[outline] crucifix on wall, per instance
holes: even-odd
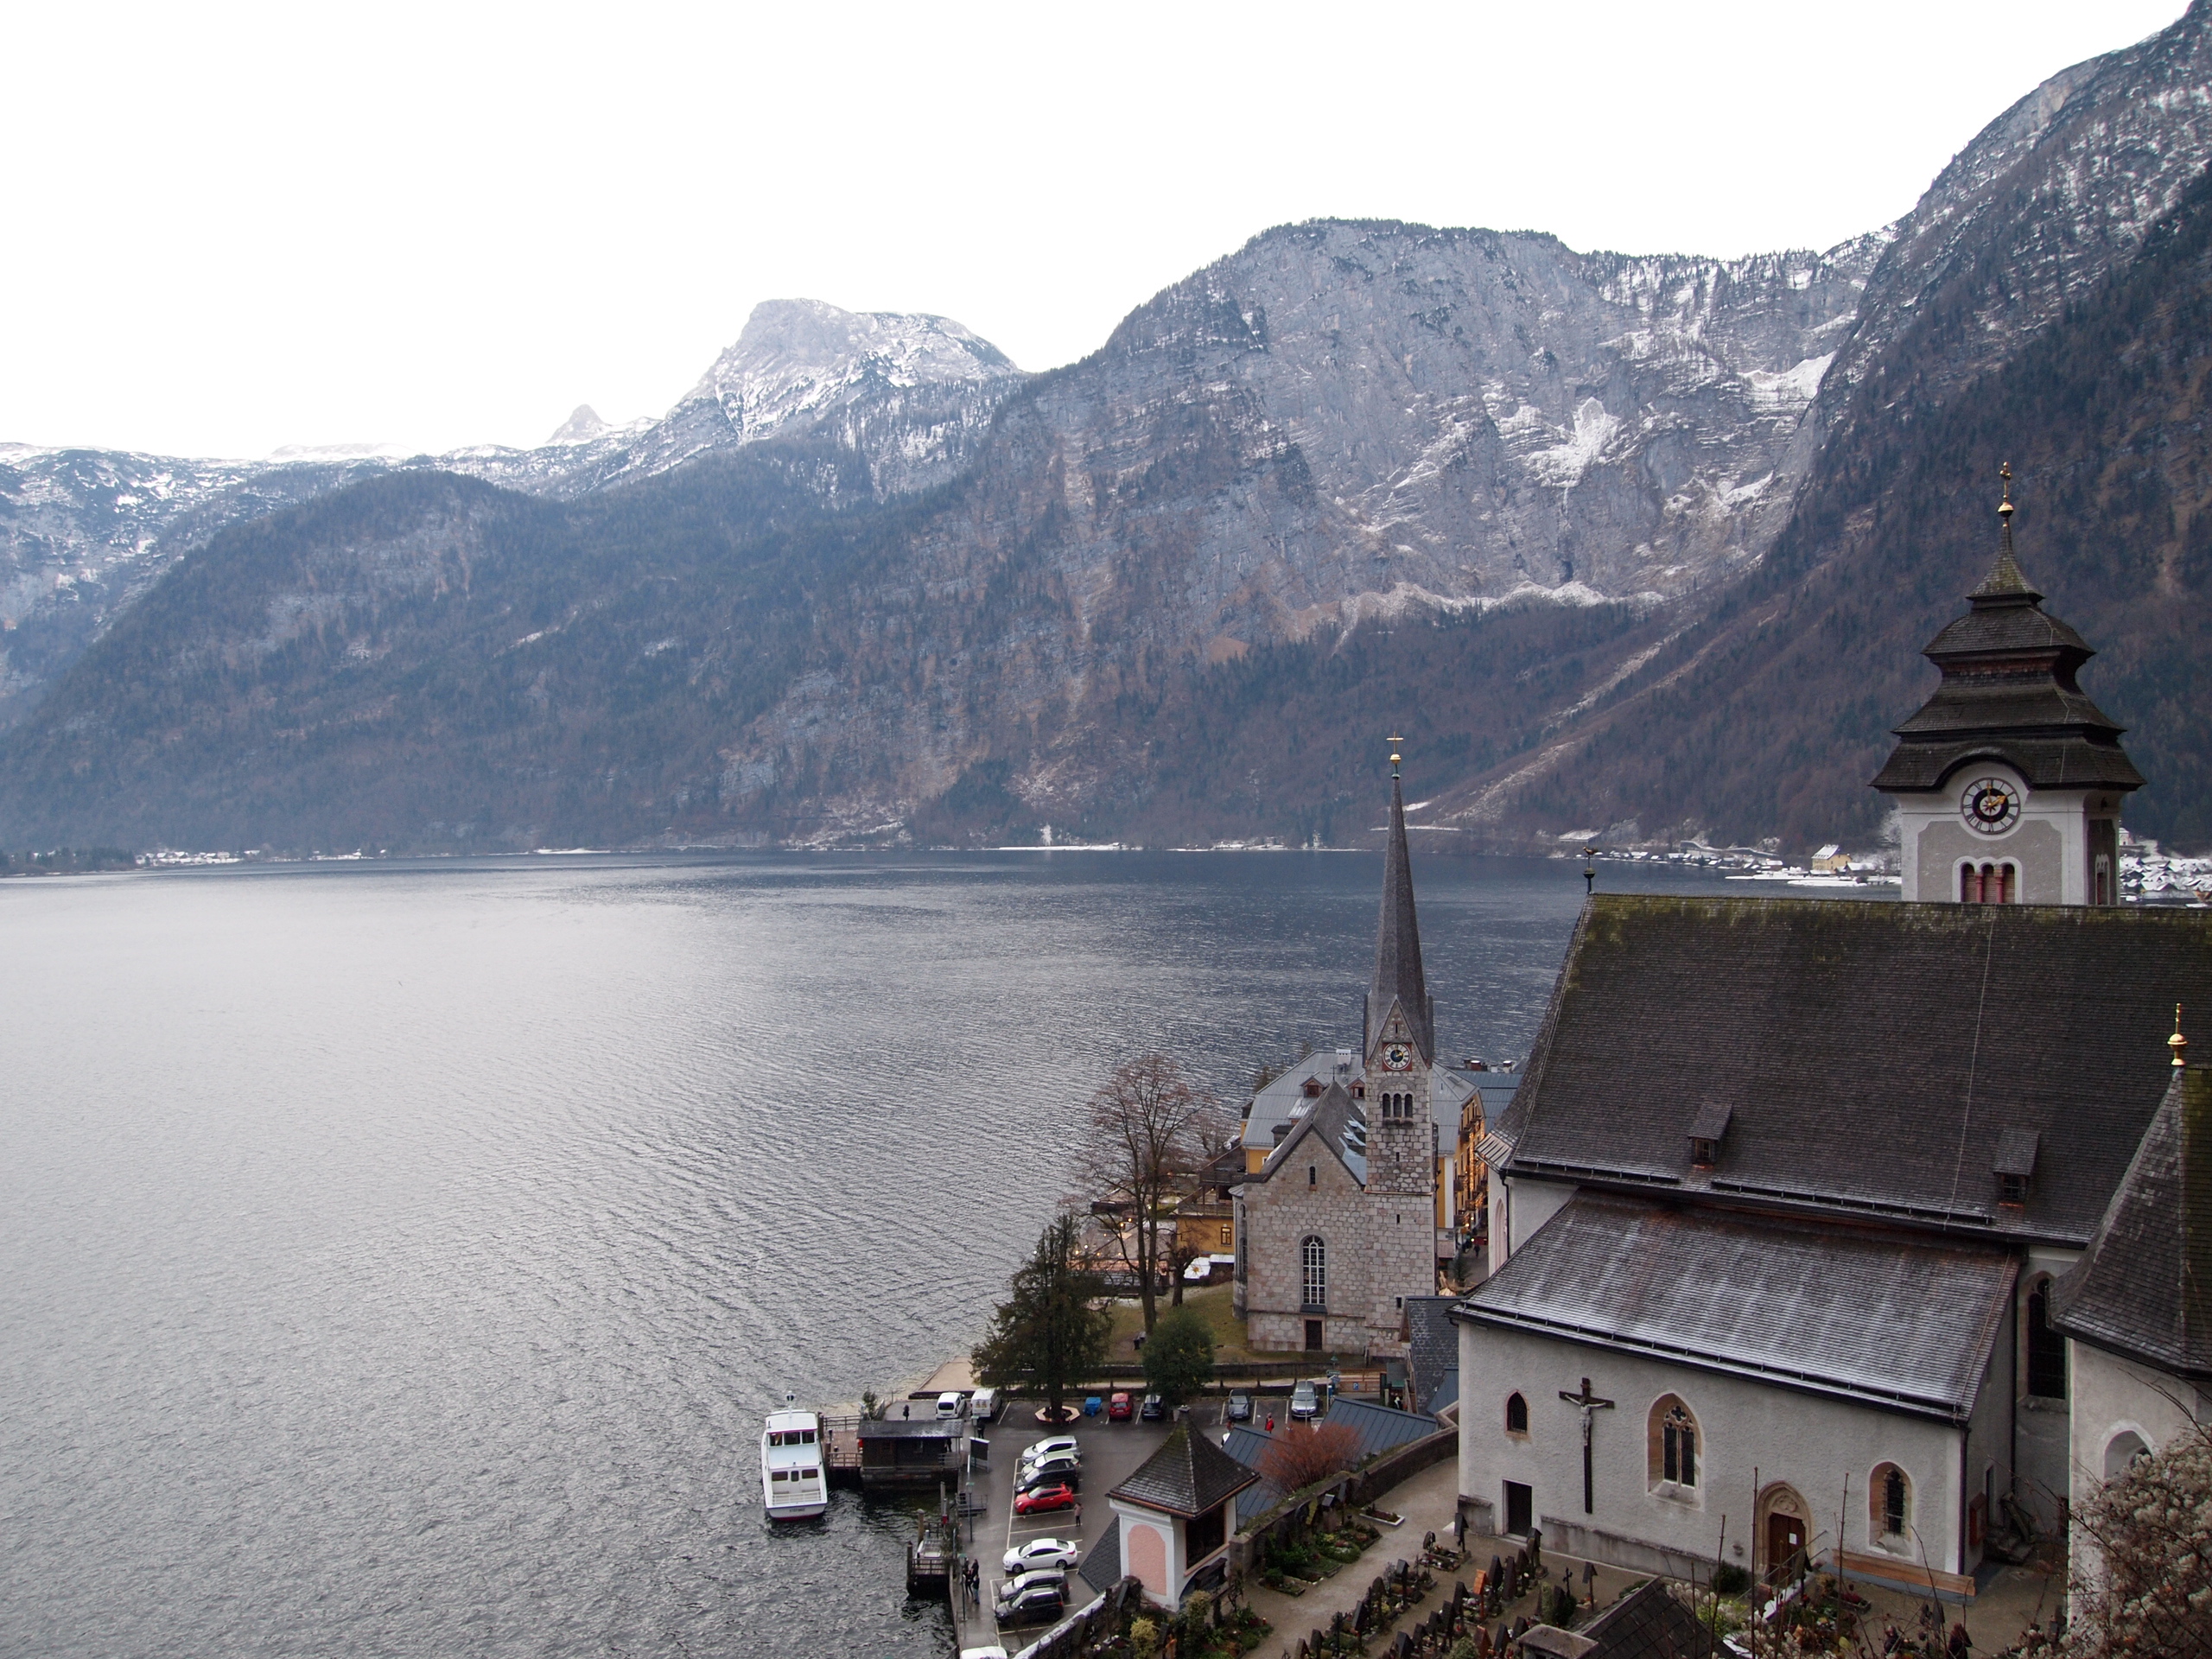
[[[1583,1459],[1583,1510],[1586,1515],[1594,1514],[1592,1446],[1592,1426],[1595,1410],[1613,1408],[1615,1402],[1594,1396],[1590,1380],[1587,1376],[1582,1378],[1580,1393],[1559,1392],[1561,1400],[1580,1408]]]

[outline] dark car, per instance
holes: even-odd
[[[1002,1628],[1054,1622],[1061,1617],[1066,1605],[1065,1589],[1058,1585],[1040,1584],[1021,1592],[1012,1599],[997,1602],[993,1609],[997,1624]]]
[[[1251,1398],[1248,1394],[1238,1393],[1230,1395],[1224,1410],[1224,1421],[1231,1423],[1249,1422],[1253,1415]]]
[[[1143,1421],[1163,1421],[1167,1414],[1163,1397],[1157,1394],[1148,1394],[1144,1396],[1139,1414]]]

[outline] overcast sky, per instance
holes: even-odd
[[[1549,230],[1574,247],[1723,254],[1832,244],[1897,217],[1980,127],[2054,71],[2149,35],[2179,15],[2178,0],[1759,3],[1170,5],[346,6],[99,8],[0,0],[9,66],[0,112],[8,234],[0,274],[0,440],[243,457],[286,443],[386,442],[423,448],[541,440],[581,402],[615,421],[662,411],[689,387],[763,298],[805,295],[851,308],[931,311],[956,317],[1034,370],[1085,355],[1131,307],[1272,225],[1328,215]]]

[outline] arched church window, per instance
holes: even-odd
[[[1870,1483],[1873,1529],[1879,1540],[1893,1545],[1905,1539],[1910,1522],[1910,1483],[1902,1469],[1891,1463],[1878,1466]]]
[[[1327,1286],[1325,1243],[1319,1236],[1308,1236],[1300,1242],[1301,1263],[1302,1305],[1310,1309],[1325,1309]]]
[[[2040,1278],[2027,1298],[2026,1332],[2028,1394],[2039,1398],[2063,1400],[2067,1397],[2066,1357],[2064,1338],[2050,1324],[2050,1279]]]
[[[1526,1400],[1519,1391],[1510,1394],[1505,1404],[1505,1428],[1510,1434],[1526,1434],[1529,1431],[1529,1415]]]
[[[1652,1406],[1648,1426],[1649,1478],[1654,1488],[1664,1484],[1681,1489],[1694,1489],[1698,1484],[1700,1459],[1699,1431],[1695,1418],[1681,1398],[1670,1394],[1662,1397]]]
[[[2107,1480],[2117,1478],[2126,1472],[2136,1462],[2151,1456],[2150,1448],[2142,1436],[2131,1430],[2120,1433],[2109,1442],[2104,1454],[2104,1474]]]

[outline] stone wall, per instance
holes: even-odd
[[[1370,1194],[1319,1137],[1308,1136],[1265,1182],[1249,1182],[1243,1189],[1246,1275],[1243,1286],[1249,1344],[1256,1350],[1302,1350],[1306,1319],[1324,1317],[1324,1352],[1389,1355],[1403,1352],[1399,1298],[1434,1292],[1433,1236],[1427,1197]],[[1322,1238],[1327,1251],[1327,1312],[1319,1317],[1303,1311],[1302,1242],[1311,1235]]]

